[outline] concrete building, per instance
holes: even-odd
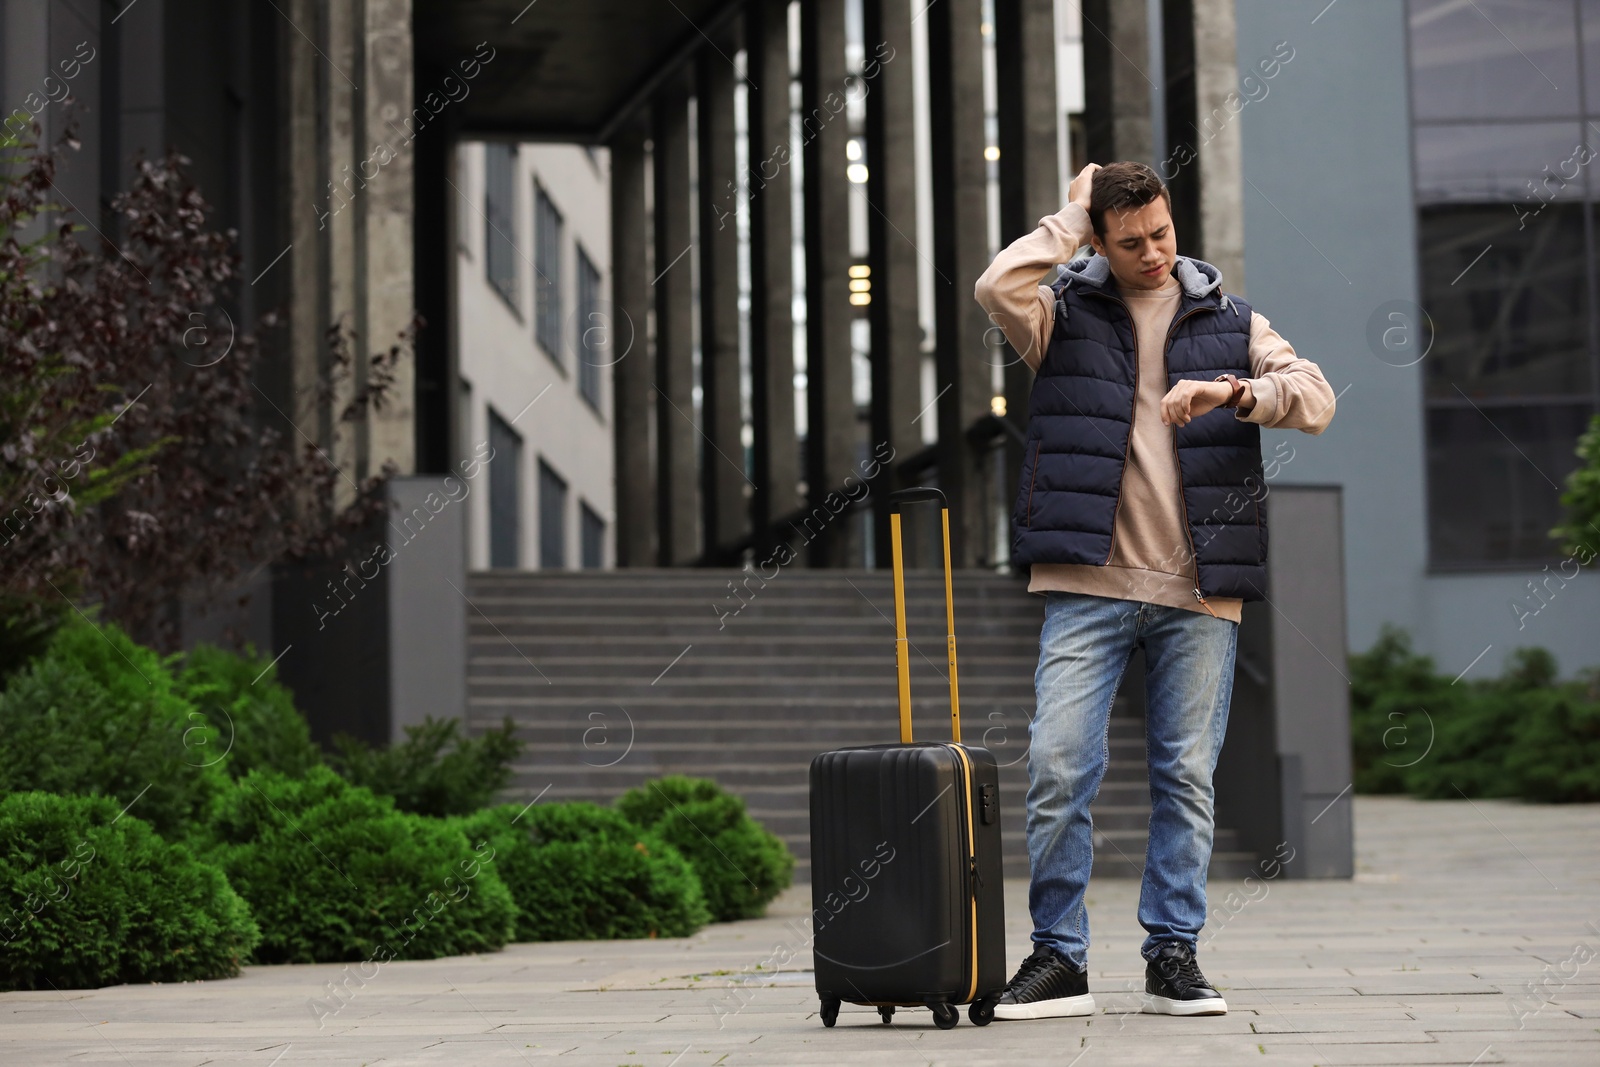
[[[952,497],[957,567],[999,567],[1030,375],[1003,351],[970,293],[995,250],[1059,208],[1071,168],[1087,160],[1146,159],[1170,182],[1182,252],[1207,259],[1334,382],[1340,414],[1321,438],[1267,436],[1275,488],[1338,490],[1307,514],[1339,517],[1343,562],[1246,623],[1279,643],[1257,685],[1296,731],[1310,715],[1270,681],[1369,646],[1386,622],[1406,627],[1446,673],[1483,677],[1522,643],[1551,648],[1567,673],[1596,663],[1600,583],[1547,539],[1576,437],[1600,396],[1600,318],[1590,151],[1600,7],[1591,0],[1066,0],[680,0],[674,3],[399,0],[3,1],[3,91],[19,103],[84,41],[97,51],[73,91],[98,108],[60,188],[81,208],[118,187],[134,148],[182,147],[225,223],[240,227],[249,309],[283,306],[289,326],[261,384],[282,419],[357,477],[393,461],[401,519],[484,450],[466,507],[439,510],[425,544],[324,634],[307,607],[323,577],[280,574],[263,583],[245,621],[321,724],[385,736],[420,713],[458,714],[466,700],[467,569],[735,566],[793,544],[808,568],[882,565],[888,489],[933,482]],[[377,349],[421,315],[428,323],[396,379],[401,400],[350,438],[331,440],[327,411],[298,401],[326,367],[326,326],[341,320]],[[1292,791],[1317,804],[1344,785],[1319,764]],[[1335,730],[1294,740],[1302,753],[1340,745]]]
[[[460,455],[491,454],[482,488],[467,507],[467,559],[469,568],[556,569],[612,566],[614,509],[610,366],[613,355],[610,293],[610,216],[608,160],[604,148],[472,141],[457,146],[453,202],[456,217]]]
[[[1250,297],[1342,389],[1339,417],[1324,437],[1298,450],[1284,480],[1344,486],[1350,647],[1365,648],[1385,621],[1404,626],[1447,674],[1492,675],[1518,645],[1552,649],[1565,674],[1600,663],[1600,578],[1562,557],[1547,531],[1560,519],[1559,488],[1575,465],[1575,439],[1596,406],[1600,367],[1595,305],[1594,186],[1587,168],[1561,165],[1600,137],[1589,123],[1597,98],[1593,42],[1600,39],[1600,8],[1592,3],[1339,3],[1238,0],[1236,47],[1241,78],[1285,41],[1294,53],[1261,99],[1242,107],[1244,275]]]

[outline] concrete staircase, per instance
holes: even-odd
[[[523,802],[584,799],[606,802],[647,779],[674,772],[712,778],[745,798],[751,814],[784,839],[800,860],[797,881],[808,878],[808,765],[817,751],[898,740],[892,586],[888,571],[783,571],[767,582],[733,570],[664,569],[599,572],[478,572],[469,581],[468,728],[476,733],[510,715],[527,744],[509,797]],[[973,570],[955,576],[963,740],[988,747],[1001,763],[1002,820],[1008,878],[1028,876],[1024,818],[1028,739],[1042,602],[1011,577]],[[1138,877],[1142,872],[1149,807],[1142,720],[1125,691],[1114,708],[1110,734],[1111,764],[1094,808],[1097,875]],[[950,735],[941,579],[937,572],[914,572],[907,577],[915,737],[940,740]],[[1240,851],[1231,831],[1218,830],[1211,877],[1243,877],[1257,857]]]

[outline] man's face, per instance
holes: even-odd
[[[1108,210],[1104,216],[1105,234],[1091,237],[1091,246],[1108,260],[1113,275],[1119,286],[1125,289],[1155,290],[1167,285],[1176,259],[1176,238],[1169,210],[1164,197],[1158,197],[1137,210]]]

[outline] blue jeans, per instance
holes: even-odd
[[[1213,840],[1214,793],[1212,777],[1225,734],[1233,679],[1238,624],[1182,609],[1088,595],[1051,592],[1047,596],[1036,679],[1037,711],[1031,730],[1026,828],[1031,868],[1029,903],[1036,945],[1048,945],[1083,970],[1090,941],[1084,898],[1093,858],[1091,807],[1107,767],[1109,714],[1120,680],[1137,646],[1145,649],[1147,694],[1146,733],[1152,806],[1138,917],[1148,934],[1141,951],[1148,960],[1166,940],[1194,945],[1206,915],[1205,887]]]

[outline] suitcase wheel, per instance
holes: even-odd
[[[895,1007],[891,1005],[881,1005],[878,1009],[881,1019],[884,1024],[891,1024],[895,1011]]]
[[[968,1013],[969,1019],[975,1026],[984,1026],[993,1021],[996,998],[991,996],[980,999],[971,1003]]]
[[[954,1028],[959,1022],[960,1012],[955,1006],[942,1002],[931,1002],[927,1005],[932,1012],[937,1027],[942,1030],[948,1030]]]
[[[838,999],[832,998],[822,998],[820,1002],[820,1016],[825,1027],[833,1027],[836,1023],[842,1002]]]

